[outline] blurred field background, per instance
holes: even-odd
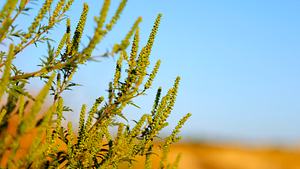
[[[295,147],[287,149],[289,148],[263,147],[253,147],[238,145],[224,144],[202,143],[190,143],[186,142],[186,143],[177,144],[172,147],[169,157],[170,161],[174,161],[178,153],[182,154],[180,163],[179,168],[182,169],[300,169],[300,149]],[[157,164],[160,162],[156,159],[155,163]],[[138,165],[137,168],[141,168]]]

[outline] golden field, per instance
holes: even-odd
[[[179,168],[182,169],[300,169],[300,149],[294,148],[280,148],[258,147],[251,147],[236,145],[228,145],[201,143],[180,143],[172,146],[171,151],[169,155],[169,159],[171,162],[175,160],[177,154],[180,153],[182,154],[180,163]],[[136,168],[141,168],[143,163],[141,159],[136,166]],[[155,169],[159,161],[155,157],[154,162]]]

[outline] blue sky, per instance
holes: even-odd
[[[136,119],[143,113],[150,112],[156,89],[161,85],[165,92],[171,85],[177,75],[181,76],[182,80],[176,105],[170,120],[170,126],[174,127],[181,116],[188,112],[192,112],[193,116],[183,129],[182,134],[188,138],[223,139],[263,143],[270,142],[275,144],[288,143],[295,143],[300,140],[300,66],[300,25],[299,21],[300,7],[300,1],[292,0],[285,1],[275,0],[229,0],[225,1],[217,0],[206,1],[198,0],[154,0],[148,1],[130,0],[119,22],[111,33],[105,39],[94,54],[100,54],[124,37],[131,25],[138,16],[143,16],[143,21],[140,26],[141,32],[141,42],[145,43],[157,13],[163,13],[163,18],[153,50],[151,60],[153,64],[158,58],[162,60],[161,68],[153,87],[146,96],[135,101],[144,108],[140,110],[130,108],[125,111],[132,119]],[[110,58],[88,64],[81,67],[74,80],[84,85],[64,94],[68,99],[67,104],[78,109],[82,100],[90,105],[97,96],[106,94],[107,84],[112,78],[115,59]],[[94,28],[93,16],[98,15],[102,2],[94,0],[81,1],[77,0],[69,14],[74,26],[79,17],[83,2],[88,2],[91,7],[85,35],[91,35]],[[39,63],[38,57],[44,53],[42,48],[38,49],[39,53],[32,57],[32,47],[28,49],[15,63],[23,66],[25,71],[36,70],[33,66]],[[113,0],[110,17],[119,1]],[[60,29],[63,25],[58,27],[51,35],[61,35]],[[77,120],[78,113],[66,115],[71,119]],[[27,18],[19,21],[25,26],[31,18]],[[33,58],[29,63],[28,58]],[[164,132],[169,132],[170,127]]]

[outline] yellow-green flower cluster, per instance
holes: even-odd
[[[107,15],[109,8],[110,4],[110,0],[104,0],[100,14],[100,16],[99,17],[95,17],[95,20],[97,25],[95,29],[94,34],[90,41],[89,42],[88,46],[82,51],[83,55],[87,58],[89,58],[92,52],[95,48],[98,43],[100,43],[100,42],[104,36],[107,32],[107,31],[103,29],[103,26],[107,17]]]
[[[72,5],[74,1],[75,0],[68,0],[68,1],[64,7],[63,9],[63,13],[67,12],[70,8]]]
[[[83,11],[82,11],[79,22],[78,23],[75,31],[73,37],[72,42],[72,46],[71,50],[72,54],[71,55],[77,52],[78,50],[82,35],[83,31],[84,30],[86,21],[89,8],[87,4],[85,2],[84,4]]]
[[[125,37],[121,42],[120,44],[115,44],[112,49],[112,55],[114,55],[114,54],[124,50],[128,47],[130,43],[130,39],[136,31],[137,30],[139,25],[142,20],[142,19],[140,16],[135,22],[128,33],[127,33]]]
[[[65,3],[65,0],[59,0],[59,2],[57,3],[52,15],[51,16],[49,20],[49,26],[53,26],[55,22],[55,20],[62,10],[63,7]]]
[[[167,155],[169,151],[170,147],[171,144],[175,143],[181,139],[181,137],[176,136],[179,134],[180,130],[187,120],[190,118],[191,114],[189,113],[188,113],[180,120],[175,128],[172,132],[171,135],[166,138],[165,141],[162,146],[162,154],[160,162],[160,168],[165,168],[167,164],[166,165]],[[175,160],[174,167],[176,168],[178,165],[178,161],[180,157],[180,155],[176,161]]]
[[[110,31],[114,25],[115,25],[117,21],[120,17],[120,16],[126,5],[127,1],[128,0],[122,0],[118,7],[118,8],[114,15],[110,21],[106,26],[106,29]]]
[[[40,9],[37,16],[34,19],[34,20],[31,25],[28,29],[28,34],[29,32],[28,36],[30,37],[32,33],[34,33],[36,29],[37,28],[44,17],[44,16],[49,9],[50,9],[51,3],[52,5],[53,0],[46,0],[43,5]]]
[[[92,124],[92,121],[94,118],[95,113],[98,111],[98,106],[103,102],[104,98],[105,97],[100,97],[97,99],[96,100],[91,109],[89,112],[88,118],[85,126],[86,130],[89,130]]]
[[[157,107],[158,107],[161,95],[162,88],[160,86],[157,91],[153,106],[152,108],[151,115],[154,117],[157,111]]]
[[[11,71],[11,67],[12,61],[14,57],[14,52],[13,54],[14,49],[14,45],[10,45],[8,55],[7,53],[7,57],[5,63],[5,67],[0,83],[0,98],[1,98],[5,91],[6,86],[9,84],[9,80]]]
[[[169,124],[166,121],[170,114],[174,105],[176,98],[178,87],[180,79],[181,78],[177,77],[173,86],[168,92],[161,100],[159,104],[158,103],[159,98],[161,91],[161,89],[158,90],[157,94],[152,111],[152,113],[151,111],[153,117],[152,121],[149,126],[151,130],[150,135],[149,137],[152,138],[157,135],[160,130],[164,128],[164,127]]]
[[[80,140],[77,142],[80,142],[83,137],[83,136],[85,132],[85,118],[87,106],[84,104],[83,104],[81,108],[79,123],[79,131],[78,135],[79,133],[78,139]]]
[[[175,128],[172,132],[172,134],[165,140],[167,140],[166,144],[169,145],[172,143],[176,142],[179,140],[176,138],[180,131],[180,130],[188,119],[191,117],[191,113],[189,113],[185,115],[178,123]]]
[[[68,155],[71,156],[72,159],[72,153],[73,155],[72,151],[72,147],[75,141],[74,140],[74,136],[73,127],[71,122],[68,122],[67,127],[68,134],[68,138],[66,139],[68,139],[67,150]]]
[[[136,58],[138,53],[139,43],[139,30],[137,27],[134,38],[132,45],[130,57],[129,61],[128,65],[129,63],[129,71],[133,71],[134,67],[135,69],[136,63]]]
[[[136,124],[134,128],[132,129],[130,133],[130,137],[134,137],[133,138],[139,135],[137,134],[140,134],[141,130],[142,127],[148,118],[149,116],[148,114],[144,114]]]
[[[64,99],[60,98],[59,97],[56,112],[57,116],[56,121],[56,134],[55,138],[56,138],[61,128],[61,125],[63,117],[63,100]]]
[[[114,97],[114,91],[113,84],[114,83],[110,82],[108,88],[108,101],[109,105],[111,105],[113,101]]]
[[[10,0],[12,1],[7,1],[0,12],[0,19],[1,23],[0,32],[0,43],[5,38],[9,28],[12,23],[12,21],[11,17],[10,17],[14,10],[18,2],[18,0]]]
[[[71,22],[69,18],[68,17],[66,24],[66,35],[65,46],[66,44],[65,54],[63,55],[64,57],[69,54],[72,46],[72,44],[70,40],[71,32]]]
[[[5,18],[9,18],[9,17],[15,8],[15,7],[18,2],[18,0],[9,0],[11,1],[6,1],[6,2],[3,7],[1,11],[0,12],[0,20],[4,19]]]
[[[97,28],[98,30],[98,32],[102,29],[107,17],[107,13],[108,13],[111,1],[109,0],[104,0],[104,2],[102,6],[102,9],[101,9],[99,18],[97,18],[95,19],[97,24],[96,30]],[[97,30],[96,31],[97,33]]]
[[[158,60],[155,65],[154,68],[149,76],[149,78],[145,84],[144,87],[145,90],[150,88],[151,85],[152,87],[152,83],[154,79],[155,78],[160,66],[161,62],[162,61]]]
[[[157,34],[158,29],[161,18],[162,15],[160,13],[157,17],[147,42],[146,46],[142,48],[141,53],[140,51],[139,57],[136,64],[137,65],[136,72],[136,73],[138,76],[136,85],[137,87],[141,85],[143,81],[146,74],[147,74],[146,69],[149,64],[150,64],[149,59],[156,34]]]
[[[180,80],[180,77],[177,77],[174,83],[174,85],[172,89],[168,91],[172,92],[167,94],[169,94],[169,95],[168,99],[167,104],[162,106],[163,107],[162,111],[163,109],[162,117],[161,117],[163,120],[167,118],[171,112],[174,106],[176,99],[178,88]]]
[[[114,78],[114,82],[113,84],[114,88],[118,88],[119,84],[119,81],[121,77],[122,65],[123,59],[123,55],[121,55],[118,60],[116,65]]]
[[[137,76],[136,75],[136,58],[138,53],[139,37],[139,30],[137,27],[135,34],[132,45],[131,50],[130,56],[127,60],[128,64],[127,77],[125,81],[124,90],[126,91],[130,90],[130,89],[136,80]]]
[[[69,35],[69,33],[65,33],[61,40],[60,41],[55,53],[55,57],[60,56],[58,55],[62,52],[61,51],[66,43],[66,41]]]

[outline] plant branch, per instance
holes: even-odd
[[[37,71],[29,73],[24,73],[26,74],[12,76],[11,79],[12,80],[28,79],[28,78],[40,76],[42,74],[48,73],[55,70],[61,69],[68,65],[73,63],[74,62],[76,57],[72,57],[74,58],[71,58],[69,62],[59,63],[48,67],[44,67],[41,69]]]

